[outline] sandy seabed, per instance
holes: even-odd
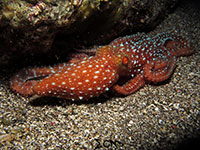
[[[167,16],[162,23],[155,28],[150,34],[170,31],[186,37],[192,41],[195,54],[191,56],[178,58],[177,63],[177,67],[169,81],[159,85],[147,85],[136,93],[126,97],[109,97],[104,100],[100,99],[96,101],[80,102],[68,102],[62,99],[50,98],[44,98],[33,100],[14,94],[9,88],[9,80],[8,75],[0,74],[0,148],[3,149],[134,149],[173,149],[189,140],[200,136],[199,126],[200,117],[199,113],[200,109],[200,27],[200,9],[194,4],[184,2],[172,13]],[[13,74],[11,68],[10,74]]]

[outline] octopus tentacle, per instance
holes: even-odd
[[[96,52],[98,48],[100,48],[100,46],[99,46],[97,47],[96,47],[89,49],[85,49],[81,50],[77,49],[75,51],[79,53],[83,53],[91,55],[95,55]]]
[[[113,86],[113,89],[118,93],[124,95],[130,95],[130,94],[135,92],[145,85],[145,81],[143,75],[144,74],[139,74],[141,75],[138,75],[123,85],[122,86],[116,85]]]
[[[187,41],[183,40],[181,41],[183,42],[177,41],[171,41],[171,40],[167,42],[166,47],[171,54],[172,55],[177,57],[184,56],[188,56],[194,53],[194,51],[186,45],[189,45]]]
[[[70,60],[69,63],[76,63],[74,62],[78,61],[83,58],[88,57],[89,57],[87,54],[83,53],[73,53],[68,56],[70,56]]]
[[[151,60],[149,63],[145,64],[143,69],[145,80],[156,83],[159,82],[161,82],[169,78],[173,71],[176,65],[176,61],[175,57],[174,57],[170,55],[167,60],[163,60],[162,58],[158,58],[155,60]]]
[[[66,66],[68,64],[64,63],[63,64],[59,64],[53,67],[49,66],[48,67],[44,67],[38,68],[40,67],[31,68],[27,68],[23,69],[16,74],[11,78],[10,84],[10,88],[14,91],[20,94],[24,95],[29,96],[34,94],[32,90],[32,88],[36,83],[40,82],[34,79],[43,78],[58,71],[62,68]]]

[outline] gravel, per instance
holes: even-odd
[[[9,88],[9,77],[14,73],[13,68],[2,70],[0,74],[0,148],[3,149],[134,149],[173,149],[188,140],[200,136],[199,128],[200,94],[200,53],[199,49],[200,37],[200,12],[198,8],[190,2],[182,2],[180,6],[166,17],[163,22],[154,29],[151,33],[157,33],[165,31],[171,31],[191,39],[196,54],[189,57],[182,57],[178,59],[176,68],[171,78],[167,81],[158,85],[147,85],[137,92],[129,96],[123,97],[116,97],[111,94],[104,95],[99,98],[83,102],[73,102],[55,98],[41,98],[33,100],[14,94]]]

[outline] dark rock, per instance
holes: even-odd
[[[38,56],[42,54],[47,54],[48,57],[55,56],[66,56],[69,50],[78,49],[85,47],[92,47],[93,45],[106,44],[113,39],[121,35],[130,34],[135,31],[142,31],[152,29],[166,15],[168,10],[176,4],[178,0],[160,0],[156,1],[150,0],[97,0],[93,1],[85,0],[73,0],[69,1],[51,0],[43,0],[39,1],[31,0],[5,0],[0,2],[0,65],[8,64],[14,60],[19,60],[24,62],[24,58],[32,56]]]

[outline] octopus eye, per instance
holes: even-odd
[[[122,58],[122,62],[125,66],[126,65],[129,63],[128,56],[127,58],[126,56]]]

